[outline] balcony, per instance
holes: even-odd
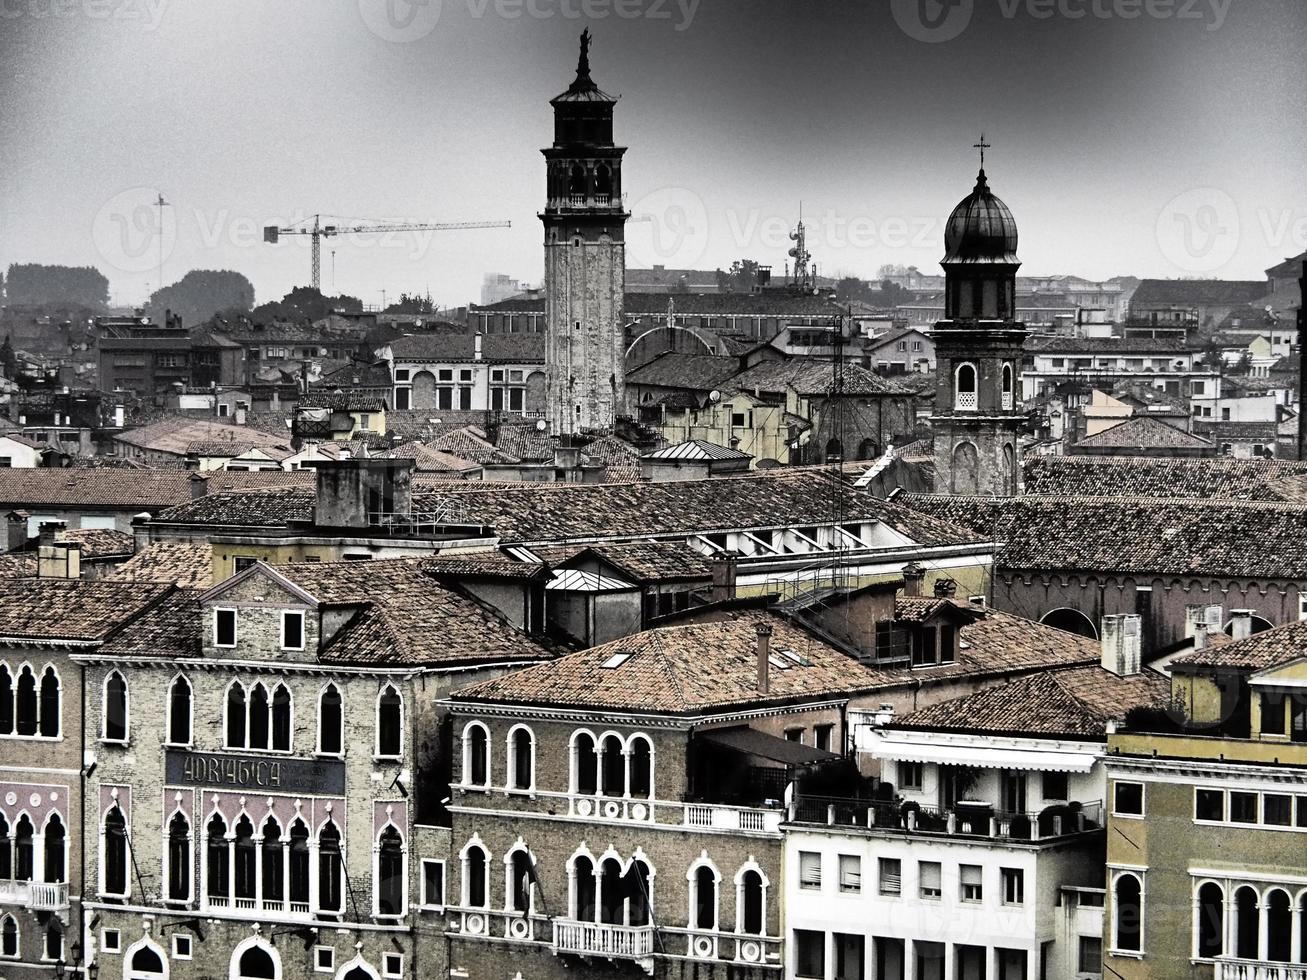
[[[1216,957],[1215,962],[1214,980],[1307,980],[1307,964],[1245,959],[1230,957]]]
[[[647,960],[646,971],[651,973],[654,942],[654,930],[652,926],[630,926],[556,918],[553,923],[554,931],[553,946],[555,953],[568,953],[589,956],[601,956],[614,959]]]
[[[569,816],[606,823],[647,823],[714,831],[768,834],[779,834],[783,811],[779,809],[708,803],[687,803],[584,794],[553,794],[541,792],[539,796],[566,796]]]
[[[0,903],[20,905],[24,905],[34,911],[63,911],[69,908],[69,895],[67,883],[7,880],[0,880]]]
[[[1040,812],[1018,812],[998,810],[983,802],[963,803],[948,809],[920,806],[916,804],[840,798],[801,797],[790,806],[789,822],[831,826],[889,830],[923,835],[987,839],[995,841],[1034,843],[1101,831],[1104,827],[1102,801],[1048,807]]]

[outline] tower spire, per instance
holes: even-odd
[[[589,88],[595,86],[591,78],[588,53],[591,41],[591,36],[587,26],[580,35],[580,46],[576,78],[572,84],[571,89],[575,90],[583,88]]]

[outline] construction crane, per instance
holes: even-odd
[[[320,290],[321,238],[347,234],[462,230],[512,227],[509,220],[498,221],[439,223],[390,223],[372,222],[364,224],[344,225],[322,223],[322,215],[314,214],[311,225],[300,223],[286,227],[264,226],[264,241],[275,245],[282,235],[311,235],[311,284],[315,290]]]

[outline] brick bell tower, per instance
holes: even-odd
[[[946,278],[945,317],[934,326],[937,362],[936,414],[932,416],[936,493],[1012,496],[1018,492],[1018,431],[1023,419],[1018,386],[1025,326],[1015,319],[1016,273],[1020,265],[1017,255],[1017,226],[1007,206],[991,192],[983,166],[986,144],[981,136],[981,167],[974,190],[953,210],[945,229],[946,254],[942,262]]]
[[[591,79],[588,56],[590,37],[588,30],[582,32],[576,78],[565,92],[551,100],[555,117],[554,144],[543,150],[547,167],[547,206],[541,214],[545,238],[546,338],[546,388],[551,431],[556,434],[576,434],[586,431],[611,431],[624,399],[624,357],[625,223],[630,215],[624,210],[621,189],[621,163],[625,148],[613,144],[613,109],[617,99],[601,91]]]

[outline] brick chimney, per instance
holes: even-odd
[[[54,520],[50,521],[42,521],[39,526],[39,546],[51,546],[55,544],[58,534],[62,532],[66,529],[66,522],[59,520]]]
[[[724,602],[735,598],[736,592],[737,570],[737,554],[733,552],[725,552],[713,557],[711,565],[712,578],[711,591],[711,602]]]
[[[1236,641],[1246,639],[1252,635],[1252,617],[1255,611],[1251,609],[1231,609],[1231,638]]]
[[[770,690],[770,638],[773,631],[771,626],[767,624],[759,624],[756,629],[757,688],[760,694],[768,694]]]
[[[26,512],[14,511],[9,514],[7,520],[7,551],[14,551],[24,547],[28,540],[28,524]]]
[[[198,472],[193,472],[189,479],[190,497],[193,501],[206,495],[207,491],[207,478],[203,476]]]
[[[1101,624],[1101,666],[1119,676],[1133,676],[1139,674],[1141,669],[1141,616],[1137,614],[1104,615]]]
[[[902,574],[904,581],[904,596],[917,597],[922,596],[922,588],[926,572],[923,566],[916,562],[911,562],[903,567]]]

